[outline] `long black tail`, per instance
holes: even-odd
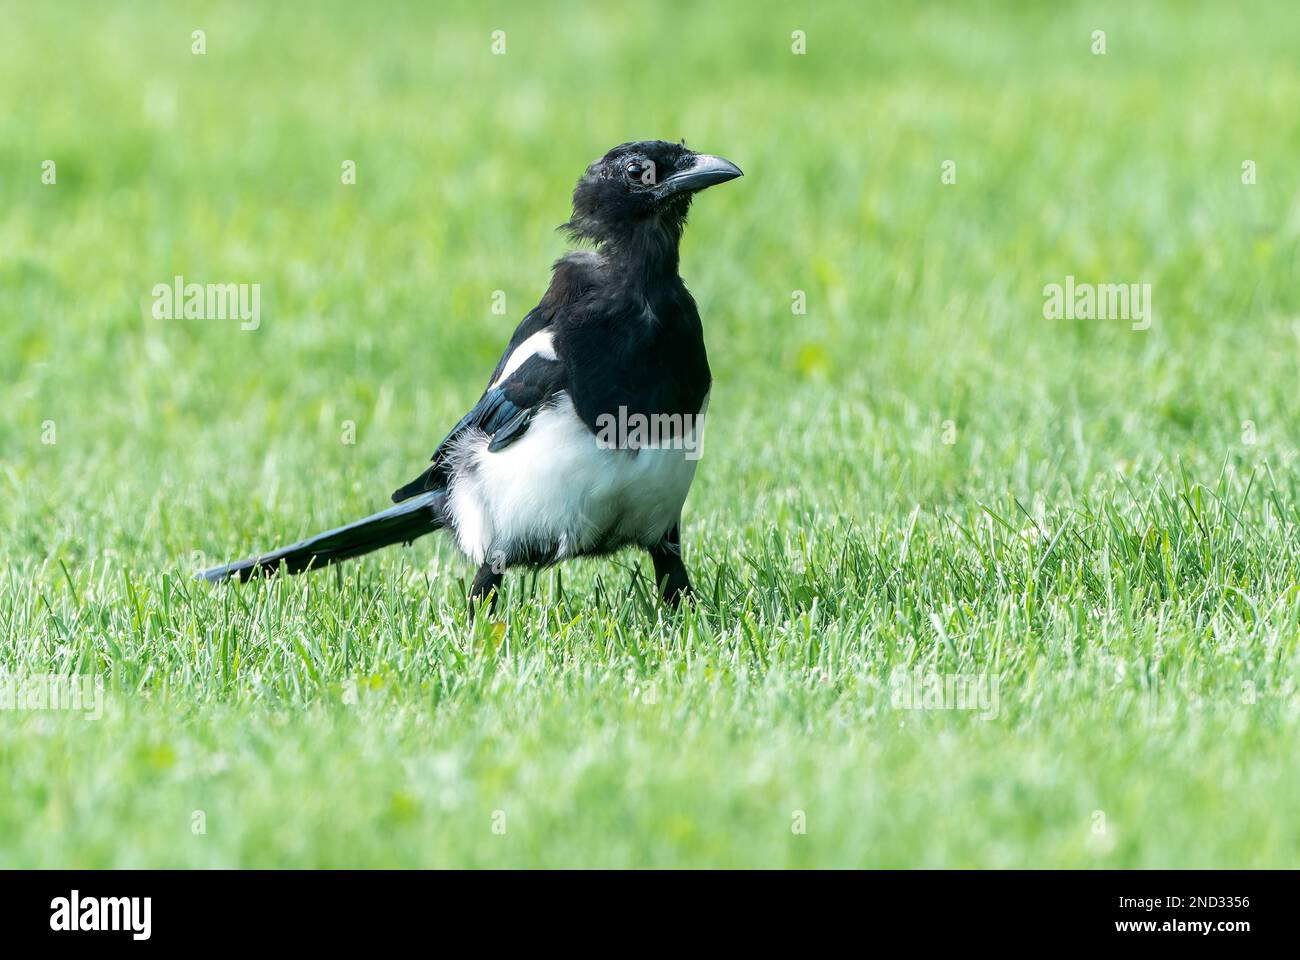
[[[212,583],[217,583],[237,575],[242,583],[255,575],[271,575],[282,569],[291,574],[321,567],[364,554],[395,543],[406,543],[445,526],[446,489],[436,489],[358,521],[268,553],[203,571],[198,576]]]

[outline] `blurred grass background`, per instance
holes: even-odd
[[[1220,866],[1297,864],[1296,552],[1300,217],[1300,12],[1288,3],[658,4],[51,4],[0,3],[0,664],[11,673],[97,673],[107,682],[104,719],[0,710],[0,865],[555,865]],[[683,245],[683,273],[701,308],[715,377],[708,450],[686,510],[686,549],[703,597],[697,612],[669,617],[648,603],[638,555],[512,578],[497,624],[467,625],[459,601],[469,569],[445,544],[425,541],[317,577],[238,590],[196,590],[187,573],[370,512],[411,475],[476,395],[514,325],[543,292],[576,176],[612,144],[654,136],[733,158],[747,177],[699,198]],[[1153,285],[1155,324],[1044,320],[1042,288],[1065,278]],[[999,715],[891,710],[888,679],[899,666],[998,678]],[[177,274],[191,281],[260,283],[262,322],[154,320],[149,291]],[[343,161],[356,162],[356,186],[339,183]]]

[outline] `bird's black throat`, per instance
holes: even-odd
[[[686,196],[657,215],[624,223],[597,239],[598,266],[582,299],[557,325],[564,348],[560,353],[572,364],[570,387],[576,411],[594,431],[602,415],[617,417],[622,414],[698,416],[711,386],[711,376],[697,307],[679,274],[679,246],[690,201]]]

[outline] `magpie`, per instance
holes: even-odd
[[[679,244],[694,194],[743,175],[732,162],[663,140],[622,143],[589,166],[574,190],[571,217],[562,227],[574,241],[591,244],[556,261],[545,296],[520,322],[475,406],[446,434],[423,473],[391,494],[396,505],[359,521],[267,553],[201,572],[208,582],[314,569],[444,529],[478,569],[470,591],[471,604],[494,603],[505,571],[512,566],[542,567],[573,557],[602,555],[630,545],[649,550],[661,599],[674,607],[691,589],[681,548],[681,511],[695,472],[712,379],[696,304],[679,275]]]

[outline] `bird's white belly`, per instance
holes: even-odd
[[[475,430],[456,447],[449,488],[448,512],[459,548],[476,562],[511,563],[527,558],[555,560],[628,544],[652,547],[676,524],[695,472],[701,438],[703,409],[682,443],[634,449],[612,448],[598,439],[581,420],[566,394],[554,406],[538,412],[523,437],[498,452],[488,453],[489,437]]]

